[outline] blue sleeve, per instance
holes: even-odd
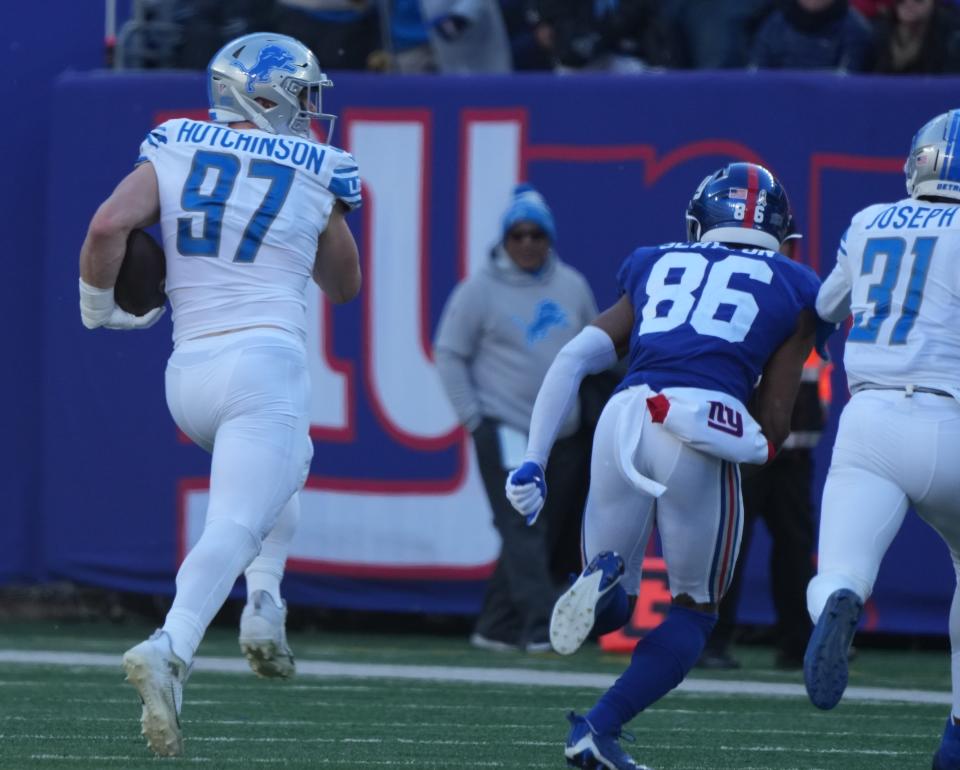
[[[802,309],[808,308],[815,311],[816,299],[821,283],[820,279],[814,271],[808,266],[794,262],[791,263],[793,270],[792,282],[797,295],[798,303]]]
[[[167,133],[169,120],[168,122],[160,125],[151,130],[146,136],[141,144],[138,158],[135,165],[139,165],[145,162],[156,162],[156,157],[161,147],[166,144],[168,140]]]
[[[655,249],[645,248],[639,248],[629,255],[623,262],[618,271],[616,279],[619,295],[626,294],[633,298],[634,292],[644,261],[651,256]]]
[[[629,292],[627,285],[629,279],[633,254],[631,254],[623,261],[616,275],[616,281],[618,292],[618,296]]]
[[[800,305],[802,309],[811,309],[816,315],[816,299],[822,282],[813,270],[807,266],[794,263],[797,268],[797,279]],[[822,360],[829,361],[826,345],[829,338],[837,328],[838,325],[826,322],[816,316],[816,326],[815,349]]]
[[[334,168],[328,187],[329,191],[346,205],[352,211],[362,205],[361,184],[357,162],[352,155],[340,150],[336,166]]]

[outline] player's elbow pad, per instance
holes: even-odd
[[[556,356],[555,365],[565,370],[580,380],[587,375],[601,372],[616,364],[618,359],[612,339],[607,333],[595,326],[588,325],[563,347]]]

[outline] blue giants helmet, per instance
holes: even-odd
[[[931,196],[960,199],[960,159],[958,155],[958,141],[960,137],[960,110],[952,110],[934,118],[921,128],[914,137],[904,169],[908,194],[912,197]]]
[[[696,190],[688,206],[686,214],[688,240],[692,242],[707,241],[748,245],[776,251],[790,232],[792,215],[785,189],[766,168],[753,163],[739,162],[730,164],[707,176]]]

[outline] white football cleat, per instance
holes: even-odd
[[[286,603],[278,607],[269,593],[258,589],[250,595],[241,615],[239,639],[240,647],[254,673],[262,678],[289,678],[295,674],[295,662],[293,654],[288,645],[285,631]]]
[[[182,687],[189,673],[188,666],[173,653],[169,635],[159,629],[148,639],[125,652],[122,659],[122,665],[126,673],[126,678],[138,691],[142,704],[141,726],[149,747],[157,756],[179,756],[183,751],[183,740],[179,716],[182,704]]]
[[[596,611],[601,599],[616,586],[624,572],[624,562],[619,555],[611,551],[598,553],[568,590],[557,599],[552,612],[549,630],[550,641],[554,650],[561,655],[572,655],[585,641],[593,628]]]

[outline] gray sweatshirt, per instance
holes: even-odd
[[[420,0],[420,7],[430,35],[430,40],[439,71],[448,74],[506,73],[513,71],[510,44],[499,3],[495,0]],[[438,34],[433,25],[434,20],[449,14],[456,14],[469,20],[470,24],[456,39],[448,41]]]
[[[528,431],[534,401],[546,372],[558,351],[597,315],[596,301],[586,280],[579,272],[562,262],[552,252],[542,270],[535,275],[519,269],[502,249],[498,248],[495,258],[481,270],[456,286],[442,313],[435,340],[435,359],[444,388],[462,424],[472,431],[484,417],[493,418],[523,432]],[[559,438],[571,435],[579,427],[579,408],[577,404],[561,427]]]

